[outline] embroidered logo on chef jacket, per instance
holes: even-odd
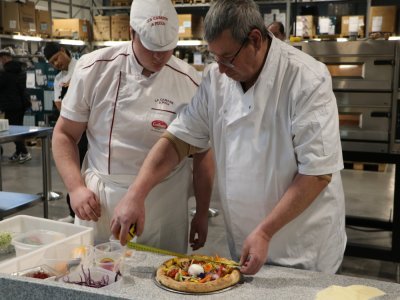
[[[170,107],[174,105],[174,101],[169,99],[163,98],[157,98],[154,100],[155,106],[151,108],[151,121],[152,131],[155,131],[161,133],[165,130],[176,116],[175,107]]]

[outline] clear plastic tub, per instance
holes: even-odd
[[[8,231],[17,234],[28,232],[33,229],[42,230],[48,230],[58,232],[64,234],[65,238],[38,248],[38,249],[17,257],[14,252],[0,260],[0,273],[8,273],[8,274],[35,267],[45,264],[43,256],[45,251],[49,248],[62,244],[93,245],[93,229],[88,227],[67,223],[36,217],[24,215],[20,215],[0,221],[0,231]]]
[[[31,230],[27,232],[16,235],[12,240],[12,244],[14,245],[17,257],[22,255],[38,249],[44,246],[58,241],[65,238],[65,234],[59,232],[48,230],[43,230]]]
[[[46,264],[61,274],[65,274],[76,269],[82,265],[86,268],[93,266],[93,246],[89,245],[69,244],[61,244],[48,248],[44,253],[43,257]]]

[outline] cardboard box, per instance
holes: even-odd
[[[111,17],[109,16],[95,16],[93,19],[93,37],[95,41],[104,41],[111,40]]]
[[[52,30],[53,38],[66,38],[73,39],[88,40],[88,33],[89,23],[87,20],[79,19],[52,19]]]
[[[111,39],[114,40],[118,41],[120,40],[124,41],[126,40],[130,40],[130,28],[129,19],[130,21],[129,15],[124,14],[122,15],[115,15],[111,16]]]
[[[302,16],[297,16],[296,19],[296,29],[295,36],[305,37],[307,38],[311,38],[315,36],[315,29],[314,20],[312,15],[306,15]]]
[[[3,5],[4,10],[0,13],[0,17],[1,21],[0,23],[2,28],[2,32],[7,33],[20,32],[19,9],[19,4],[15,2],[4,2]]]
[[[36,26],[35,7],[35,3],[30,1],[25,2],[27,3],[21,3],[19,9],[20,31],[24,34],[36,34]]]
[[[132,0],[111,0],[111,6],[130,6],[132,2]]]
[[[370,6],[370,12],[371,16],[369,22],[369,32],[388,32],[392,33],[395,32],[396,18],[397,8],[396,4],[391,6]]]
[[[51,22],[50,13],[47,11],[40,10],[36,10],[36,33],[46,37],[51,37]]]
[[[204,34],[203,27],[203,17],[201,16],[189,14],[180,14],[178,15],[179,23],[179,38],[202,39]]]
[[[342,16],[341,29],[341,36],[346,37],[350,36],[350,32],[352,35],[356,35],[359,37],[364,37],[364,27],[365,29],[364,17],[363,15],[360,15],[356,16]]]

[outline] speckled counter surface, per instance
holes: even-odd
[[[169,257],[147,253],[146,260],[131,269],[131,277],[124,278],[118,282],[101,289],[95,289],[57,282],[36,280],[30,278],[14,277],[4,274],[0,274],[0,289],[3,296],[7,295],[7,299],[139,299],[184,299],[201,297],[205,299],[291,299],[299,300],[307,299],[314,299],[317,292],[332,285],[346,286],[356,284],[366,285],[378,288],[387,294],[379,299],[400,299],[400,284],[339,275],[328,275],[320,273],[273,266],[266,266],[255,276],[244,277],[243,283],[223,292],[210,295],[195,296],[183,295],[164,290],[156,285],[152,276],[153,270]]]

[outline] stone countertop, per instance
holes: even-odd
[[[115,283],[101,289],[96,289],[58,282],[50,281],[44,281],[30,278],[16,277],[5,274],[0,274],[0,289],[3,295],[7,295],[9,299],[110,299],[184,299],[201,297],[205,299],[291,299],[299,300],[306,299],[314,299],[317,292],[332,285],[348,286],[353,285],[365,285],[378,288],[387,294],[378,299],[400,299],[400,284],[340,275],[329,275],[321,273],[267,265],[254,276],[245,276],[242,283],[226,291],[210,295],[188,296],[164,290],[156,285],[153,278],[154,270],[169,257],[147,253],[144,261],[130,268],[130,275]]]

